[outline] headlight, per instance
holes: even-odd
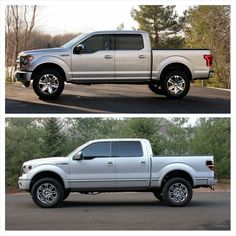
[[[30,165],[23,165],[21,169],[21,176],[23,174],[27,174],[32,168],[32,166]]]
[[[33,60],[33,56],[28,55],[26,56],[21,56],[20,59],[20,64],[23,65],[27,65]]]

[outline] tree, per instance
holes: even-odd
[[[216,86],[227,88],[231,88],[230,75],[230,6],[225,5],[221,6],[201,5],[203,6],[199,6],[191,8],[185,13],[186,17],[185,27],[184,27],[186,47],[195,48],[210,48],[213,55],[213,66],[216,77],[213,81]]]
[[[42,149],[45,157],[46,156],[60,156],[67,153],[64,152],[65,138],[65,136],[63,132],[63,128],[61,120],[57,118],[48,118],[43,121],[43,125],[44,133],[42,139]]]
[[[118,25],[116,29],[119,30],[123,30],[124,28],[124,23],[123,22],[119,25]]]
[[[191,152],[195,154],[207,155],[214,155],[214,159],[216,164],[216,173],[218,178],[226,177],[230,177],[230,118],[199,118],[198,125],[195,129],[194,135],[189,143]]]
[[[6,6],[6,12],[5,16],[6,20],[6,25],[5,29],[6,33],[5,42],[5,46],[6,66],[10,66],[11,68],[10,72],[8,76],[13,78],[10,80],[15,81],[13,76],[16,65],[15,64],[16,59],[20,51],[27,49],[29,41],[33,32],[35,28],[37,5],[30,6],[32,5],[23,5],[25,6],[17,5]],[[6,71],[9,72],[8,68]]]
[[[139,29],[145,31],[149,33],[152,44],[152,46],[156,48],[160,48],[166,46],[172,46],[168,43],[171,43],[171,39],[173,36],[175,47],[182,45],[182,39],[181,34],[177,36],[177,32],[179,32],[181,28],[182,20],[177,14],[174,10],[175,6],[151,5],[140,5],[138,9],[132,9],[131,14],[134,20],[139,23]]]

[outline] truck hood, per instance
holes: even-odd
[[[68,51],[68,49],[62,48],[49,48],[47,49],[40,49],[32,50],[24,51],[19,54],[19,56],[32,55],[39,54],[48,55],[52,55],[56,53],[64,53]]]
[[[26,162],[25,161],[23,165],[32,165],[30,166],[35,167],[41,165],[52,164],[54,165],[58,163],[63,163],[68,164],[69,160],[68,157],[51,157],[47,158],[42,158],[38,159],[30,160]]]

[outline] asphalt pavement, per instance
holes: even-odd
[[[216,114],[221,113],[230,113],[230,92],[228,91],[208,88],[191,87],[189,94],[182,99],[178,100],[169,99],[164,96],[155,94],[148,89],[147,85],[93,85],[89,86],[81,85],[66,84],[65,89],[58,99],[52,100],[40,100],[34,92],[31,85],[29,88],[22,88],[21,83],[6,84],[6,96],[5,109],[6,113],[98,113],[102,114],[107,113],[149,113],[153,114],[164,113],[212,113]]]
[[[6,194],[6,230],[230,230],[230,192],[195,192],[192,200],[188,206],[179,208],[166,206],[164,203],[157,200],[152,193],[111,193],[95,195],[91,195],[71,194],[67,200],[58,208],[48,209],[43,209],[38,207],[33,203],[29,194]]]

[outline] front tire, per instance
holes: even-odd
[[[50,178],[45,178],[38,180],[33,186],[31,192],[31,194],[32,198],[36,205],[43,208],[50,208],[58,206],[63,200],[64,195],[64,191],[62,186],[56,179]]]
[[[70,196],[70,191],[69,190],[65,190],[64,192],[63,201],[68,198],[69,194]]]
[[[45,69],[41,71],[40,71],[34,76],[33,81],[33,88],[35,92],[40,98],[45,99],[54,99],[58,97],[62,92],[64,88],[64,80],[62,76],[57,70],[53,69]]]
[[[179,70],[174,70],[166,73],[164,75],[161,81],[161,87],[164,94],[166,96],[170,98],[173,98],[178,99],[183,97],[186,96],[189,91],[190,87],[190,80],[187,75],[187,74]]]
[[[189,182],[186,180],[182,178],[173,178],[169,180],[168,180],[166,184],[164,186],[162,193],[163,198],[166,204],[167,204],[174,207],[180,207],[184,206],[188,204],[192,198],[192,188]]]

